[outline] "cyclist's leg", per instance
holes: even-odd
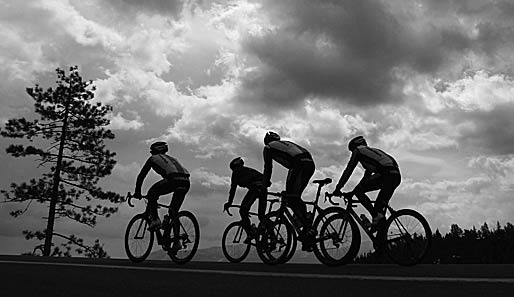
[[[146,209],[146,214],[154,220],[158,219],[158,200],[160,196],[166,194],[171,193],[172,189],[169,179],[164,179],[157,182],[151,186],[147,193],[147,197],[148,203]]]
[[[257,196],[259,200],[258,203],[258,216],[260,222],[264,217],[266,213],[267,205],[267,192],[266,188],[262,187],[263,186],[258,186],[257,191]]]
[[[188,191],[189,191],[190,185],[190,181],[188,180],[173,180],[172,185],[173,196],[169,207],[169,214],[171,218],[174,218],[178,213]]]
[[[241,217],[241,221],[243,225],[243,226],[246,230],[250,231],[250,226],[251,226],[250,222],[249,213],[251,207],[255,201],[257,197],[258,193],[255,189],[249,189],[245,196],[244,197],[241,203],[241,206],[239,212]]]
[[[399,185],[401,181],[401,177],[399,173],[393,173],[385,176],[384,179],[384,183],[379,193],[378,193],[374,209],[375,213],[380,213],[384,216],[388,204],[394,192]]]
[[[368,192],[378,190],[382,188],[384,183],[384,179],[382,175],[375,173],[365,180],[361,180],[354,190],[355,195],[366,209],[369,211],[373,218],[376,216],[376,212],[370,199],[366,194]]]
[[[300,191],[301,187],[301,170],[299,166],[289,170],[286,182],[286,193],[288,201],[288,205],[299,218],[303,226],[305,226],[306,220],[306,215],[307,211],[305,203],[301,199],[301,195]]]
[[[305,160],[300,163],[300,166],[301,170],[299,178],[300,182],[300,186],[299,191],[300,201],[304,204],[305,214],[305,225],[311,227],[312,222],[307,217],[307,209],[305,203],[301,198],[301,197],[311,178],[314,174],[315,170],[315,165],[313,161],[311,160]]]
[[[307,161],[302,161],[300,164],[300,177],[299,175],[300,183],[300,187],[299,191],[301,196],[303,192],[309,183],[309,182],[315,171],[315,165],[313,161],[311,160],[305,160]]]
[[[173,196],[168,210],[170,217],[174,219],[177,215],[184,200],[186,195],[190,188],[190,184],[189,180],[173,180]],[[174,241],[170,253],[176,253],[176,251],[180,249],[180,244],[176,241]],[[176,236],[180,233],[180,224],[173,224],[173,235]]]

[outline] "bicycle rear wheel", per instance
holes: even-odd
[[[237,221],[229,224],[226,228],[223,234],[222,241],[222,250],[224,255],[230,262],[234,263],[238,263],[244,260],[247,256],[252,245],[244,243],[248,236],[247,232],[243,226],[241,221]]]
[[[408,266],[414,265],[420,263],[428,251],[431,244],[432,236],[429,224],[421,214],[413,210],[407,209],[403,209],[394,213],[386,222],[386,233],[382,236],[385,240],[384,248],[386,253],[391,260],[399,265]]]
[[[170,233],[174,233],[174,226],[178,225],[178,233],[171,236],[171,247],[168,252],[168,254],[173,261],[178,264],[184,264],[190,261],[194,257],[199,245],[200,233],[198,221],[192,213],[188,211],[180,211],[176,217],[172,220],[171,224]]]
[[[319,237],[316,239],[317,243],[314,247],[316,255],[319,261],[328,266],[336,266],[346,264],[353,260],[359,251],[361,238],[360,237],[360,232],[356,223],[350,215],[345,212],[339,212],[337,213],[330,213],[328,217],[321,227]]]
[[[124,241],[125,243],[125,249],[126,253],[130,260],[137,263],[142,261],[146,259],[151,252],[154,239],[154,232],[148,230],[149,223],[146,214],[142,213],[136,215],[130,220],[126,229]]]
[[[259,225],[258,231],[257,252],[259,256],[264,263],[274,265],[284,263],[284,261],[290,252],[292,246],[292,242],[296,240],[296,234],[293,229],[293,228],[282,214],[278,213],[270,213],[265,216]]]

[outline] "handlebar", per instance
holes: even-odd
[[[354,195],[353,191],[351,192],[345,192],[341,194],[343,195],[335,195],[331,193],[325,192],[325,201],[326,201],[328,197],[329,202],[333,205],[339,205],[339,203],[333,201],[332,198],[335,197],[344,197],[342,198],[346,201],[345,202],[349,200]]]
[[[133,198],[140,200],[143,198],[146,198],[146,196],[136,197],[130,192],[128,192],[127,195],[127,202],[130,207],[134,207],[134,206],[131,201],[132,197]]]

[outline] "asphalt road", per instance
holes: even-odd
[[[0,296],[86,296],[90,297],[107,296],[149,296],[224,296],[264,297],[271,296],[287,297],[292,296],[371,296],[375,297],[390,296],[429,297],[460,296],[471,297],[475,296],[486,297],[503,296],[514,297],[514,265],[421,265],[413,267],[402,267],[394,265],[350,265],[334,268],[326,267],[320,264],[289,264],[278,266],[270,266],[258,263],[237,264],[206,262],[192,262],[185,265],[177,265],[167,261],[149,261],[136,265],[126,260],[96,260],[77,258],[55,258],[8,256],[0,256],[0,279],[1,283]]]

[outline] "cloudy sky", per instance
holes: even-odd
[[[411,207],[425,214],[433,228],[446,233],[453,222],[466,229],[484,224],[514,222],[514,59],[514,3],[510,0],[334,0],[232,1],[112,0],[0,0],[0,122],[12,118],[33,116],[32,102],[24,90],[38,82],[49,88],[55,79],[54,68],[78,65],[83,76],[97,85],[96,100],[113,106],[110,127],[117,137],[107,145],[116,153],[117,164],[112,175],[102,181],[103,188],[123,193],[133,191],[135,178],[148,155],[148,144],[155,140],[166,140],[172,152],[192,174],[192,188],[183,207],[195,212],[201,223],[201,247],[219,245],[224,226],[233,219],[221,212],[229,190],[228,161],[242,155],[248,166],[262,170],[262,141],[265,131],[272,130],[310,150],[315,158],[316,168],[315,178],[329,177],[338,179],[349,157],[346,147],[348,139],[360,134],[365,135],[370,145],[382,148],[398,159],[404,180],[392,201],[394,208]],[[95,230],[64,222],[57,222],[57,232],[78,234],[89,240],[100,238],[111,256],[124,257],[122,238],[128,219],[144,208],[140,203],[135,209],[122,205],[118,214],[107,220],[101,220]],[[40,228],[46,209],[33,206],[22,218],[14,219],[7,214],[16,206],[0,203],[0,253],[17,253],[30,250],[33,245],[22,238],[20,230]],[[37,176],[35,161],[14,159],[4,152],[13,139],[1,138],[0,161],[4,169],[0,174],[0,189],[8,189],[11,182],[20,182]],[[286,172],[275,167],[272,190],[282,190]],[[363,173],[359,168],[345,189],[350,190]],[[158,177],[151,173],[144,185],[145,191]],[[315,189],[310,186],[303,199],[312,199]],[[238,190],[236,202],[245,192]]]

